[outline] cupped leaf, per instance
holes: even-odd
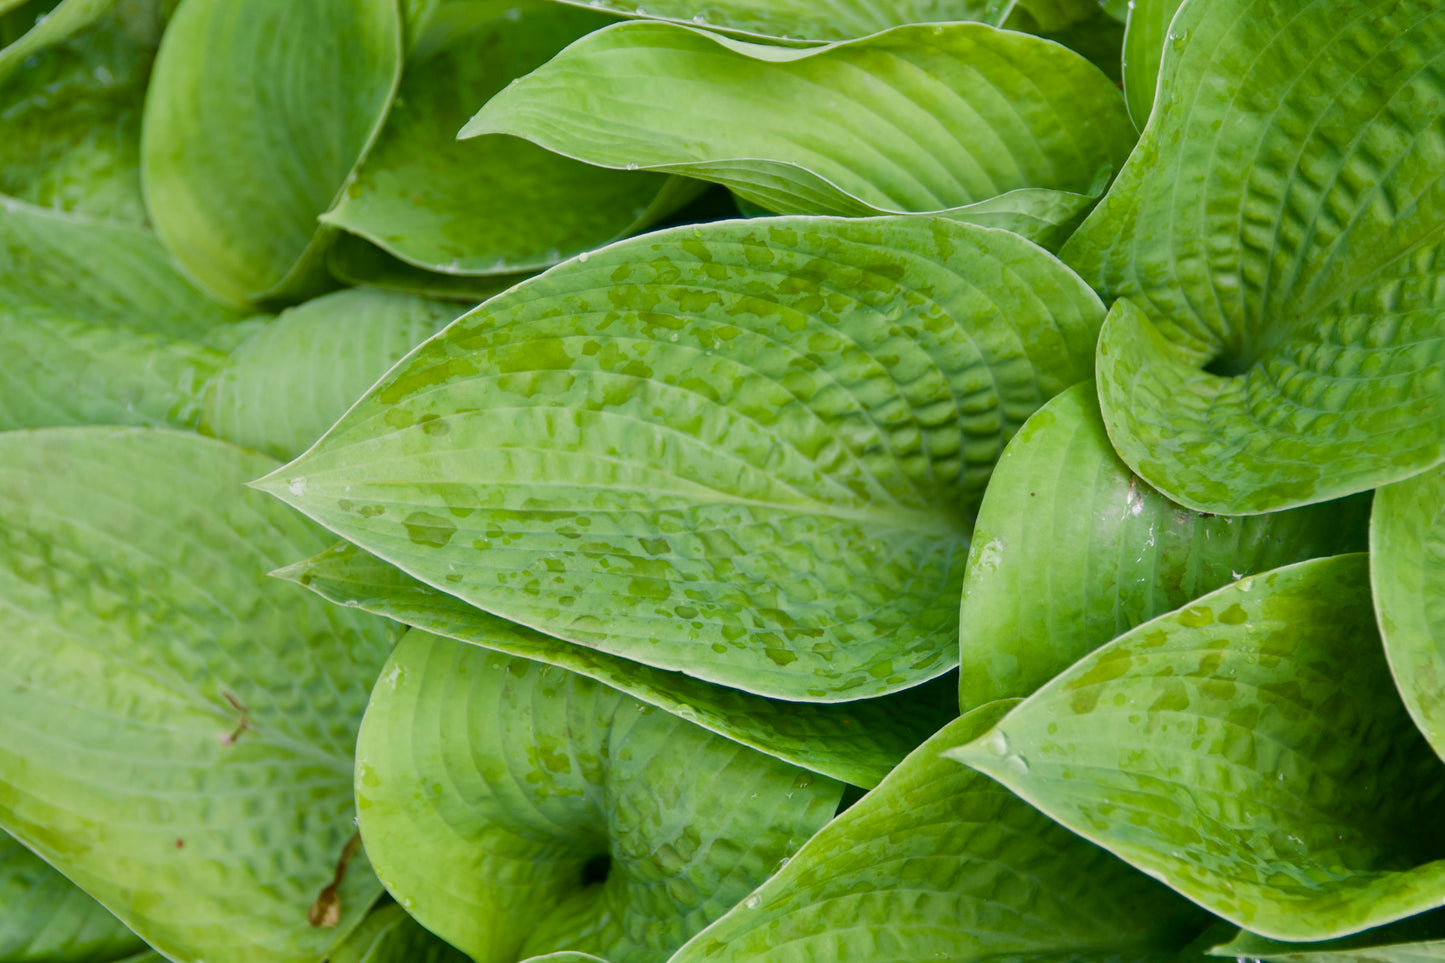
[[[1445,896],[1445,841],[1433,816],[1445,794],[1445,769],[1416,730],[1399,699],[1379,644],[1370,602],[1366,555],[1315,559],[1240,580],[1184,608],[1139,626],[1078,662],[1016,708],[987,735],[950,755],[989,775],[1070,829],[1109,850],[1231,922],[1274,939],[1323,941],[1438,907]]]
[[[359,854],[340,885],[339,929],[310,926],[307,910],[331,882],[352,826],[353,745],[367,694],[395,636],[385,621],[321,602],[263,574],[288,558],[325,545],[319,529],[242,485],[272,460],[196,435],[142,429],[70,428],[0,434],[0,637],[0,823],[173,960],[218,963],[314,963],[363,913],[380,888]]]
[[[1389,662],[1403,699],[1415,721],[1437,753],[1445,757],[1445,470],[1438,469],[1377,490],[1370,532],[1371,579],[1380,629]]]
[[[457,305],[359,287],[327,295],[286,311],[264,325],[230,355],[206,388],[201,432],[279,458],[292,458],[306,449],[347,410],[351,403],[412,348],[462,312]]]
[[[496,275],[537,269],[634,232],[695,196],[700,184],[656,174],[612,171],[571,160],[517,138],[501,136],[458,142],[454,135],[476,109],[514,79],[538,67],[573,40],[613,20],[552,3],[517,3],[492,19],[459,34],[422,61],[410,64],[383,132],[340,203],[321,220],[362,237],[408,263],[445,274]]]
[[[328,249],[327,266],[333,277],[347,285],[366,285],[396,292],[431,298],[447,299],[475,305],[514,285],[530,275],[525,273],[512,275],[482,276],[454,275],[430,271],[404,262],[358,236],[343,234],[336,237]]]
[[[0,405],[0,430],[80,424],[131,424],[194,427],[200,419],[202,391],[231,349],[255,329],[255,324],[237,323],[241,316],[210,301],[176,273],[152,234],[123,225],[97,222],[0,198]]]
[[[1184,0],[1132,0],[1129,6],[1123,57],[1123,83],[1130,114],[1137,127],[1144,129],[1152,110],[1165,44],[1184,43],[1184,35],[1170,35],[1169,25]]]
[[[412,630],[403,638],[375,689],[357,747],[357,803],[365,846],[388,890],[425,926],[482,963],[508,963],[535,954],[574,949],[619,962],[664,960],[672,950],[755,888],[834,814],[843,787],[741,746],[576,674]]]
[[[894,212],[944,212],[969,221],[973,205],[1016,191],[1029,192],[1001,203],[1035,218],[1061,205],[1082,213],[1100,170],[1119,167],[1136,138],[1119,92],[1097,68],[1057,43],[976,23],[901,27],[855,41],[802,50],[757,45],[669,23],[625,23],[590,34],[489,101],[462,131],[461,137],[497,132],[525,138],[553,151],[606,167],[666,171],[718,182],[770,211],[858,216]]]
[[[1232,940],[1213,949],[1211,953],[1217,956],[1230,956],[1240,959],[1279,961],[1283,963],[1428,963],[1445,959],[1445,914],[1438,910],[1396,924],[1345,938],[1314,943],[1291,943],[1272,940],[1242,931]]]
[[[835,705],[778,701],[720,686],[563,641],[508,622],[428,586],[347,542],[271,574],[298,583],[331,601],[384,616],[439,635],[565,669],[593,679],[708,730],[798,766],[862,788],[875,786],[914,748],[958,712],[953,680],[947,676],[895,695]]]
[[[829,702],[880,696],[939,676],[956,664],[957,601],[973,511],[1003,443],[1044,400],[1084,377],[1101,308],[1095,296],[1051,256],[1018,236],[929,217],[763,219],[678,228],[617,244],[524,283],[464,316],[393,369],[305,456],[258,484],[345,537],[432,586],[517,623],[612,654],[772,697]]]
[[[1183,5],[1171,24],[1155,105],[1143,138],[1109,194],[1065,248],[1062,256],[1107,299],[1120,299],[1099,341],[1098,380],[1103,413],[1115,446],[1132,469],[1175,501],[1200,511],[1243,515],[1327,500],[1405,478],[1445,459],[1445,298],[1445,142],[1437,135],[1445,114],[1438,76],[1445,53],[1445,11],[1433,0],[1214,0]]]
[[[398,904],[389,903],[373,911],[330,955],[326,963],[468,963],[468,957],[419,926]]]
[[[7,834],[0,832],[0,963],[111,963],[145,950],[144,944],[107,910]]]
[[[161,240],[186,273],[218,297],[237,303],[312,294],[324,286],[324,237],[318,233],[317,217],[330,208],[381,126],[400,76],[402,29],[396,0],[183,0],[163,38],[147,98],[143,125],[142,174],[148,208]]]
[[[1012,704],[996,703],[973,711],[949,724],[909,756],[883,783],[814,836],[772,879],[676,953],[671,963],[748,961],[771,963],[901,963],[924,960],[1173,960],[1209,919],[1180,897],[1097,847],[1068,832],[986,778],[944,760],[940,754],[985,732]]]
[[[1173,504],[1129,471],[1110,446],[1090,381],[1053,398],[1025,424],[1001,457],[979,511],[964,585],[960,624],[960,699],[965,708],[1001,698],[1027,696],[1089,652],[1134,627],[1240,578],[1306,559],[1365,549],[1370,511],[1369,496],[1279,513],[1241,517],[1201,515]]]
[[[32,57],[88,27],[115,6],[117,0],[62,0],[39,17],[27,32],[0,50],[0,85],[4,82]]]

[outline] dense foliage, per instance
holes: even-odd
[[[1445,176],[1445,5],[1418,0],[648,0],[0,0],[0,963],[720,963],[1267,959],[1399,963],[1445,954]]]

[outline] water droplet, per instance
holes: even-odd
[[[298,497],[305,495],[307,488],[307,479],[302,475],[292,479],[288,483],[288,489],[291,494]]]
[[[756,894],[748,898],[745,903],[746,908],[752,910],[758,907],[760,900]]]
[[[993,753],[1001,757],[1006,757],[1009,753],[1009,745],[1007,737],[1001,730],[996,730],[987,737],[986,744]]]
[[[589,252],[582,252],[578,257],[579,262],[583,263],[587,262],[590,256]]]
[[[636,162],[629,162],[625,165],[625,169],[630,171],[634,171],[639,169],[639,164]]]
[[[1006,757],[1005,761],[1005,765],[1019,775],[1027,775],[1029,771],[1029,765],[1022,755],[1015,753]]]
[[[514,22],[520,21],[522,18],[522,11],[520,7],[511,7],[506,11],[504,15],[507,20]]]
[[[708,17],[704,14],[701,13],[694,15],[692,19],[694,23],[705,25],[708,23]]]

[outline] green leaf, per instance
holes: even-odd
[[[905,24],[972,20],[1000,24],[1014,6],[1013,0],[705,0],[652,0],[644,7],[627,0],[559,0],[573,6],[585,6],[618,16],[701,25],[710,29],[738,35],[794,42],[822,42],[855,39]]]
[[[1113,443],[1132,469],[1171,498],[1195,510],[1247,515],[1332,499],[1405,478],[1445,459],[1445,303],[1439,294],[1445,273],[1445,142],[1437,136],[1445,111],[1434,66],[1445,51],[1445,21],[1435,0],[1213,0],[1183,5],[1171,24],[1155,106],[1142,140],[1105,200],[1063,250],[1063,257],[1108,300],[1121,299],[1100,337],[1097,370],[1102,409]]]
[[[531,274],[526,273],[511,275],[487,276],[452,275],[429,271],[404,262],[358,236],[343,234],[336,237],[328,249],[327,266],[333,277],[347,285],[367,285],[396,292],[432,298],[448,299],[475,305],[514,285]]]
[[[1381,634],[1394,677],[1408,709],[1436,752],[1445,757],[1445,610],[1445,470],[1438,469],[1377,490],[1370,532],[1371,578]]]
[[[374,691],[357,747],[357,802],[365,845],[389,891],[419,922],[481,963],[503,963],[559,949],[593,953],[621,963],[658,960],[745,896],[833,815],[843,787],[732,742],[573,673],[412,630],[403,638]]]
[[[1445,958],[1445,914],[1438,910],[1393,925],[1337,940],[1305,944],[1276,941],[1241,931],[1233,940],[1212,950],[1212,955],[1293,963],[1434,963]]]
[[[38,17],[33,27],[17,40],[0,49],[0,85],[4,82],[31,57],[85,29],[110,10],[117,0],[63,0]]]
[[[672,713],[703,728],[803,768],[861,787],[875,786],[909,752],[957,712],[954,681],[948,676],[893,696],[834,705],[776,701],[572,644],[510,623],[422,583],[349,543],[342,543],[317,556],[271,574],[300,584],[333,602],[379,614],[432,633],[572,671]]]
[[[1183,43],[1183,36],[1171,37],[1169,26],[1183,0],[1133,0],[1129,7],[1124,44],[1123,81],[1130,114],[1138,129],[1144,130],[1152,110],[1165,44]]]
[[[160,238],[185,272],[218,297],[237,303],[284,296],[299,299],[323,288],[325,232],[319,233],[316,218],[330,208],[381,127],[400,75],[402,31],[396,0],[183,0],[166,32],[155,65],[144,116],[142,174],[150,214]]]
[[[219,963],[315,963],[380,892],[362,857],[354,859],[340,890],[341,929],[312,928],[307,909],[329,883],[353,825],[353,747],[367,693],[395,637],[384,621],[329,605],[263,575],[283,561],[324,547],[325,537],[313,526],[241,484],[275,462],[200,436],[146,429],[72,428],[5,433],[0,442],[0,627],[0,824],[98,900],[147,942],[175,960]]]
[[[1412,724],[1396,692],[1377,639],[1370,602],[1366,555],[1356,554],[1306,561],[1228,585],[1184,608],[1139,626],[1078,662],[1016,708],[987,735],[950,755],[993,777],[1066,827],[1113,852],[1223,918],[1263,935],[1284,940],[1321,940],[1349,934],[1439,906],[1445,891],[1445,844],[1433,818],[1445,793],[1445,770]]]
[[[1279,513],[1246,517],[1206,516],[1178,507],[1129,472],[1109,444],[1090,382],[1078,384],[1049,402],[1026,423],[1000,458],[980,509],[964,584],[961,623],[960,699],[965,708],[1005,697],[1025,697],[1092,650],[1140,624],[1240,578],[1309,558],[1365,549],[1370,506],[1369,496]]]
[[[513,80],[538,67],[573,40],[613,21],[609,18],[551,3],[525,3],[509,8],[515,16],[501,16],[460,34],[424,60],[410,64],[384,131],[340,203],[321,220],[365,238],[409,264],[448,274],[493,275],[538,269],[643,228],[696,195],[700,184],[655,174],[610,171],[561,157],[523,140],[500,136],[458,143],[455,134],[477,108]]]
[[[0,430],[75,424],[131,424],[194,427],[200,419],[202,389],[231,351],[256,325],[236,323],[240,315],[213,303],[178,276],[152,234],[126,226],[96,222],[0,198],[0,359]]]
[[[421,927],[396,903],[389,903],[372,912],[330,955],[328,963],[468,963],[468,958]]]
[[[4,963],[108,963],[144,950],[144,944],[109,912],[6,833],[0,832],[0,960]]]
[[[266,323],[233,352],[207,386],[201,432],[281,459],[292,458],[310,446],[380,376],[411,349],[462,312],[457,305],[359,287],[324,296],[287,311]]]
[[[973,205],[1004,195],[1006,206],[1036,218],[1061,205],[1080,214],[1102,168],[1118,169],[1135,138],[1120,92],[1092,64],[1056,43],[975,23],[901,27],[855,41],[802,50],[757,45],[671,24],[625,23],[590,34],[489,101],[462,130],[461,137],[497,132],[522,137],[564,155],[606,167],[665,171],[720,182],[747,200],[778,212],[860,216],[896,212],[940,212],[971,221]],[[605,77],[605,96],[598,96],[599,77]]]
[[[883,783],[814,836],[778,874],[677,953],[670,963],[750,961],[765,963],[900,963],[925,960],[1173,960],[1208,918],[1184,900],[1112,856],[1058,826],[991,781],[942,759],[941,753],[984,732],[1009,708],[1009,703],[995,703],[956,719],[915,751]]]
[[[308,454],[258,484],[341,535],[432,586],[516,623],[636,661],[776,698],[832,702],[883,695],[942,675],[956,663],[957,598],[973,511],[1003,443],[1046,398],[1084,377],[1101,308],[1095,296],[1051,256],[1017,236],[936,218],[774,218],[683,227],[625,241],[525,282],[463,317],[391,370]]]

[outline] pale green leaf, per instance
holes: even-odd
[[[464,316],[393,369],[306,455],[259,484],[346,538],[428,584],[495,614],[565,640],[763,695],[810,701],[847,701],[904,689],[943,674],[956,663],[957,601],[973,511],[1002,446],[1027,416],[1058,391],[1085,377],[1101,308],[1095,296],[1050,255],[1015,235],[933,218],[772,218],[676,228],[616,244],[529,280]]]
[[[406,353],[463,311],[458,305],[358,287],[327,295],[286,311],[265,324],[233,352],[207,386],[201,432],[282,459],[293,458],[312,444],[361,394]]]
[[[941,753],[986,731],[1012,704],[996,702],[955,720],[916,750],[879,786],[813,837],[778,874],[677,953],[671,963],[901,963],[928,960],[1169,960],[1204,926],[1208,918],[1184,900],[1107,853],[1058,826],[990,780],[943,759]]]
[[[1153,112],[1141,141],[1106,198],[1065,248],[1062,256],[1107,299],[1123,298],[1101,334],[1097,367],[1102,410],[1114,444],[1131,468],[1174,500],[1202,512],[1247,514],[1324,501],[1407,477],[1445,459],[1445,298],[1445,141],[1439,134],[1445,110],[1440,71],[1445,61],[1445,10],[1434,0],[1214,0],[1183,5],[1172,21]]]
[[[396,0],[183,0],[163,37],[147,98],[143,127],[142,174],[148,208],[160,238],[185,272],[216,296],[237,303],[312,294],[324,285],[324,232],[318,233],[317,217],[330,208],[381,126],[400,76],[402,29]]]
[[[976,23],[901,27],[855,41],[802,50],[756,45],[669,23],[625,23],[590,34],[489,101],[461,132],[463,137],[497,132],[523,137],[558,153],[605,167],[664,171],[715,181],[767,209],[784,213],[864,215],[894,212],[941,212],[972,221],[973,205],[1003,196],[1006,207],[1037,219],[1062,205],[1082,214],[1100,170],[1118,168],[1136,138],[1119,90],[1088,61],[1053,42]],[[986,206],[981,213],[997,218],[999,209]]]
[[[1182,35],[1170,36],[1169,25],[1183,0],[1132,0],[1129,6],[1124,46],[1123,79],[1130,115],[1139,129],[1144,130],[1152,109],[1165,45],[1185,42]]]
[[[360,608],[439,635],[573,671],[677,715],[701,727],[801,767],[861,787],[873,787],[917,745],[957,713],[956,686],[947,676],[895,695],[834,705],[778,701],[720,686],[563,641],[507,622],[429,587],[349,543],[343,543],[315,557],[271,573],[299,584],[336,603]]]
[[[110,963],[144,950],[144,944],[107,910],[7,834],[0,832],[0,963]]]
[[[1127,470],[1109,444],[1091,383],[1079,383],[1047,404],[1024,425],[1000,459],[980,509],[964,584],[961,618],[960,702],[967,708],[1000,698],[1027,696],[1084,655],[1135,626],[1240,578],[1312,557],[1364,550],[1370,509],[1369,496],[1279,513],[1242,517],[1201,515],[1173,504]]]
[[[1376,491],[1370,536],[1371,578],[1382,639],[1400,692],[1415,721],[1438,754],[1445,756],[1445,470],[1438,469]]]
[[[200,419],[203,388],[233,347],[256,327],[238,322],[240,315],[213,303],[177,274],[152,234],[129,226],[97,222],[0,198],[0,405],[0,430],[78,424],[131,424],[194,427]]]
[[[0,84],[4,84],[29,58],[85,29],[115,6],[116,0],[63,0],[37,18],[35,24],[20,38],[0,49]]]
[[[467,957],[420,926],[396,903],[388,903],[373,911],[331,954],[327,963],[468,963]]]
[[[357,236],[342,234],[335,238],[328,251],[327,266],[333,277],[349,285],[367,285],[387,290],[425,297],[446,299],[475,305],[514,285],[530,275],[526,273],[511,275],[485,276],[453,275],[430,271],[408,264]]]
[[[413,630],[404,637],[377,683],[357,747],[357,805],[367,850],[388,890],[419,922],[481,963],[508,963],[532,955],[567,949],[596,954],[619,963],[657,961],[756,887],[834,814],[843,787],[741,746],[579,675]]]
[[[406,262],[429,270],[456,275],[498,275],[538,269],[643,228],[696,195],[701,184],[656,174],[611,171],[565,158],[518,138],[499,136],[460,142],[454,136],[474,111],[511,81],[537,68],[574,39],[612,22],[611,18],[550,3],[513,3],[510,12],[462,32],[426,58],[410,64],[384,131],[340,203],[321,220],[363,237]]]
[[[396,636],[386,622],[322,602],[264,574],[289,558],[325,547],[320,530],[242,484],[275,462],[208,438],[151,429],[61,428],[0,434],[0,638],[0,823],[167,956],[188,963],[316,963],[380,892],[362,855],[353,860],[340,891],[340,929],[312,928],[307,911],[328,884],[353,827],[353,746],[369,690]]]
[[[1314,559],[1243,579],[1134,629],[1070,667],[1011,712],[987,735],[950,755],[989,775],[1073,831],[1097,843],[1236,925],[1279,940],[1324,940],[1374,927],[1439,906],[1445,898],[1445,841],[1434,816],[1445,797],[1445,769],[1416,730],[1396,692],[1374,627],[1366,555]]]
[[[1301,944],[1270,940],[1248,932],[1241,932],[1232,940],[1213,949],[1211,954],[1239,959],[1277,961],[1281,963],[1434,963],[1445,959],[1445,914],[1438,910],[1393,925],[1337,940]]]

